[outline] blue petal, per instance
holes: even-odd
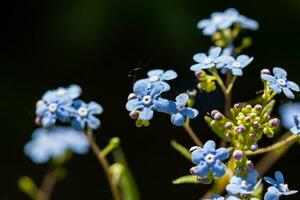
[[[150,108],[144,107],[142,111],[141,111],[139,115],[139,119],[146,121],[148,121],[152,119],[153,117],[153,112]]]
[[[215,151],[216,145],[214,141],[210,140],[206,142],[203,147],[204,151],[205,154],[214,153]]]
[[[202,29],[207,26],[211,23],[211,20],[207,19],[202,19],[204,20],[199,21],[197,25],[197,27],[198,29]]]
[[[171,89],[170,85],[166,82],[162,81],[159,82],[163,85],[163,92],[169,91]]]
[[[242,76],[243,74],[243,73],[242,69],[238,68],[233,68],[232,70],[232,74],[236,76]]]
[[[215,164],[212,169],[213,175],[216,177],[222,177],[225,173],[226,169],[226,165],[222,163],[218,160],[218,161],[215,162]]]
[[[88,107],[89,113],[94,114],[101,114],[103,112],[103,108],[98,103],[94,102],[90,102],[88,105]]]
[[[78,99],[74,101],[73,102],[73,106],[76,110],[81,107],[87,107],[87,104],[83,101],[79,99]]]
[[[236,184],[230,184],[226,186],[226,191],[227,189],[228,194],[233,195],[239,194],[241,191],[241,186]]]
[[[262,79],[271,83],[275,83],[276,81],[275,77],[268,74],[263,74],[261,75],[261,79]]]
[[[275,77],[279,79],[280,78],[286,78],[287,76],[287,72],[283,69],[278,67],[274,67],[273,69],[273,73],[275,76]]]
[[[283,184],[284,183],[284,179],[283,175],[280,171],[276,171],[275,173],[275,177],[277,184]]]
[[[176,78],[177,77],[177,73],[175,71],[171,70],[167,70],[166,72],[161,75],[161,79],[164,80],[171,80]]]
[[[217,30],[217,26],[214,24],[209,24],[204,28],[203,33],[203,34],[209,36],[214,34]]]
[[[190,71],[191,70],[195,72],[197,72],[204,69],[208,69],[213,67],[216,65],[213,63],[209,64],[199,63],[197,64],[195,64],[190,67]]]
[[[139,96],[143,96],[147,95],[148,91],[148,81],[142,80],[137,81],[134,85],[133,88],[134,93]]]
[[[198,148],[192,152],[191,156],[192,160],[193,163],[197,165],[200,164],[201,161],[203,161],[205,156],[202,149],[200,147]]]
[[[281,106],[280,105],[279,111],[281,118],[282,125],[286,127],[284,128],[290,129],[295,126],[294,116],[300,116],[300,104],[298,103],[294,103],[292,104],[285,104]]]
[[[56,122],[56,117],[54,115],[48,114],[42,118],[42,124],[44,128],[49,128],[55,124]]]
[[[269,192],[267,192],[264,196],[264,200],[279,200],[280,198],[280,194],[273,193]]]
[[[233,184],[240,185],[242,181],[242,178],[237,176],[233,176],[230,180],[230,184]]]
[[[148,71],[147,75],[150,77],[155,76],[159,76],[163,74],[165,72],[163,70],[159,69],[154,69],[156,70],[152,70]]]
[[[209,53],[209,57],[213,58],[214,59],[218,57],[221,53],[222,49],[219,47],[214,47],[210,48],[208,55]]]
[[[138,99],[131,99],[133,100],[129,100],[126,105],[126,109],[129,111],[134,111],[139,109],[143,107],[142,101],[141,103]]]
[[[72,121],[72,127],[76,130],[83,130],[85,127],[85,121],[79,117],[75,117]]]
[[[298,193],[298,191],[296,190],[292,190],[287,192],[281,193],[286,196],[287,196]]]
[[[264,177],[264,180],[268,183],[272,185],[276,185],[276,181],[273,179],[269,177]]]
[[[185,93],[181,93],[183,94],[178,95],[175,99],[177,103],[180,103],[178,104],[185,106],[183,105],[187,105],[186,104],[189,99],[189,95]]]
[[[283,87],[282,89],[287,98],[292,99],[296,98],[295,97],[291,90],[286,87]]]
[[[225,200],[242,200],[234,196],[230,196]]]
[[[98,129],[100,127],[100,123],[99,119],[98,119],[95,117],[91,115],[89,115],[87,119],[88,127],[92,129]]]
[[[160,94],[161,94],[161,93],[164,89],[164,85],[160,82],[155,82],[157,83],[153,83],[151,87],[150,95],[153,97],[155,97]]]
[[[74,85],[70,85],[67,89],[67,92],[69,96],[73,99],[77,98],[81,95],[82,91],[81,87],[79,85],[73,84]]]
[[[269,86],[274,92],[278,94],[281,93],[282,89],[282,88],[279,84],[275,83],[273,84],[269,84]]]
[[[207,58],[206,54],[202,53],[198,53],[193,56],[194,61],[195,61],[199,63],[205,62],[203,61]]]
[[[62,107],[59,107],[56,113],[58,119],[63,122],[67,122],[70,118],[70,114],[67,110]]]
[[[184,109],[182,112],[181,110],[181,114],[182,114],[188,118],[191,119],[195,119],[193,118],[197,117],[197,116],[199,112],[195,109],[191,108],[188,108]]]
[[[299,85],[294,82],[290,81],[287,81],[287,85],[289,88],[290,89],[294,91],[299,92],[300,90]]]
[[[40,117],[44,117],[43,116],[48,109],[48,107],[45,103],[41,103],[38,107],[37,105],[36,111],[36,115]]]
[[[229,151],[225,148],[220,148],[216,150],[216,154],[215,157],[220,160],[224,160],[228,158],[229,158]]]
[[[200,177],[207,177],[209,170],[209,168],[206,163],[202,161],[201,163],[200,161],[200,164],[193,168],[193,170],[194,174]]]
[[[292,127],[290,130],[293,134],[297,134],[296,135],[300,133],[300,129],[296,126]]]
[[[156,100],[153,100],[153,109],[159,112],[170,113],[171,111],[170,105],[170,101],[165,99],[160,98]]]
[[[177,125],[175,126],[180,126],[184,125],[185,120],[184,116],[180,113],[175,113],[177,114],[172,114],[171,119],[172,124]]]
[[[257,171],[255,170],[251,171],[248,175],[247,180],[247,182],[251,184],[255,183],[259,175]]]

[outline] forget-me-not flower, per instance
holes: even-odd
[[[299,191],[293,190],[289,190],[288,186],[289,185],[285,184],[283,175],[280,171],[276,171],[275,174],[275,180],[269,177],[264,177],[264,180],[271,185],[272,185],[268,190],[267,194],[265,195],[265,199],[268,198],[270,198],[272,196],[276,197],[277,196],[279,200],[279,198],[282,194],[283,195],[287,196],[290,195],[297,193]]]
[[[126,109],[129,111],[139,111],[139,119],[147,121],[151,120],[153,117],[154,112],[153,111],[155,110],[159,112],[168,112],[169,110],[169,101],[165,99],[160,98],[160,94],[162,93],[164,89],[164,85],[162,83],[158,82],[153,83],[150,87],[150,89],[148,83],[142,80],[138,81],[134,84],[133,91],[136,97],[132,99],[129,99],[129,100],[126,105]]]
[[[230,181],[226,188],[227,192],[231,195],[235,195],[252,194],[255,189],[260,185],[261,181],[262,180],[257,181],[259,175],[257,171],[255,170],[251,170],[253,171],[249,172],[246,178],[238,176],[233,176]]]
[[[274,76],[267,74],[262,74],[261,77],[263,80],[267,81],[267,82],[269,86],[274,92],[278,94],[282,92],[283,91],[286,96],[290,99],[294,99],[295,97],[293,93],[291,92],[294,91],[299,92],[300,90],[299,86],[295,83],[287,80],[287,72],[283,69],[278,67],[274,67],[273,70],[273,72]]]
[[[171,121],[174,125],[178,126],[182,126],[184,124],[185,120],[186,117],[190,119],[191,119],[195,118],[198,114],[198,111],[195,109],[186,107],[186,104],[189,99],[189,98],[188,94],[184,93],[182,93],[176,97],[176,102],[170,102],[170,112],[172,113],[171,117]]]
[[[147,73],[148,77],[148,78],[140,80],[140,81],[144,80],[149,82],[149,86],[150,88],[151,84],[158,82],[162,83],[164,87],[163,91],[165,92],[170,90],[170,86],[166,81],[172,80],[176,78],[177,77],[177,73],[176,72],[172,70],[168,70],[164,72],[163,70],[159,69],[154,69],[156,70],[151,70]]]
[[[284,127],[288,129],[294,134],[299,134],[300,132],[300,103],[294,103],[290,104],[285,104],[280,106],[279,111],[281,117],[281,121]]]
[[[197,64],[192,65],[190,69],[195,72],[199,72],[200,70],[207,69],[211,68],[216,66],[216,61],[217,59],[220,55],[222,51],[223,50],[219,47],[211,47],[207,55],[204,53],[198,53],[193,56],[194,61],[198,62],[197,63]]]
[[[220,177],[224,175],[226,170],[226,165],[221,162],[223,160],[227,159],[229,156],[229,152],[227,149],[223,148],[216,149],[216,145],[214,141],[210,140],[204,144],[203,148],[197,147],[193,147],[191,148],[192,154],[192,162],[197,165],[190,170],[192,174],[205,178],[206,177],[211,173],[212,173],[212,175],[216,177]]]
[[[80,86],[73,84],[68,87],[64,88],[65,87],[60,87],[54,90],[50,90],[45,93],[42,97],[42,100],[48,103],[50,103],[58,101],[69,101],[77,98],[81,95],[82,91],[82,90],[80,87]]]
[[[58,126],[51,129],[46,129],[40,128],[34,131],[32,136],[32,140],[27,143],[24,148],[25,154],[31,158],[33,162],[38,163],[45,163],[50,159],[59,157],[64,155],[65,152],[69,150],[78,154],[84,154],[88,152],[89,148],[89,143],[86,136],[81,132],[75,130],[69,127],[60,127]]]
[[[245,55],[241,55],[236,58],[236,59],[231,56],[222,56],[217,59],[218,65],[217,63],[217,68],[220,69],[221,67],[221,72],[224,74],[230,71],[233,75],[238,76],[242,76],[243,74],[243,69],[247,66],[253,61],[253,57],[250,58],[249,56]]]
[[[99,104],[95,102],[91,102],[87,104],[84,102],[80,100],[75,100],[72,107],[70,111],[72,118],[72,127],[77,130],[83,130],[86,126],[87,123],[87,127],[92,129],[96,129],[100,127],[100,120],[95,117],[94,115],[98,115],[102,113],[103,109]]]

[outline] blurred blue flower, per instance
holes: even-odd
[[[229,70],[233,75],[238,76],[242,76],[243,74],[243,69],[247,66],[253,61],[253,57],[250,58],[249,56],[245,55],[241,55],[236,58],[236,59],[230,56],[222,56],[218,58],[216,62],[218,63],[217,66],[218,69],[221,69],[221,72],[224,74],[228,72]]]
[[[226,197],[226,198],[219,195],[213,195],[212,198],[212,200],[243,200],[241,198],[234,196],[230,196]],[[259,200],[256,198],[251,198],[248,200]]]
[[[238,176],[233,176],[230,181],[226,188],[227,192],[231,195],[246,194],[252,194],[255,189],[260,185],[261,181],[262,180],[257,181],[259,175],[257,171],[255,170],[251,170],[253,171],[249,172],[247,177],[246,178]]]
[[[295,83],[287,80],[287,72],[283,69],[278,67],[274,67],[273,70],[273,72],[274,76],[267,74],[262,74],[261,77],[263,80],[267,81],[267,82],[269,86],[274,92],[278,94],[282,92],[283,91],[286,96],[290,99],[294,99],[295,97],[291,90],[298,92],[300,91],[300,90],[299,86]]]
[[[192,65],[190,69],[193,71],[197,72],[204,69],[208,69],[214,67],[215,67],[216,63],[216,59],[220,56],[222,49],[219,47],[211,47],[207,56],[205,53],[201,53],[195,54],[193,58],[197,63],[197,64]]]
[[[42,97],[42,100],[48,103],[51,103],[59,101],[70,101],[77,98],[81,95],[82,91],[80,87],[80,86],[73,84],[66,88],[62,87],[60,87],[54,90],[50,90],[45,93]]]
[[[83,133],[68,127],[58,127],[60,126],[49,129],[44,129],[40,128],[34,131],[32,136],[32,140],[27,143],[24,148],[25,154],[31,158],[33,162],[38,163],[44,163],[53,158],[56,158],[62,156],[69,150],[78,154],[83,154],[87,153],[89,149],[89,145],[88,141],[86,137]]]
[[[207,177],[209,173],[210,171],[214,177],[220,177],[224,175],[226,170],[226,165],[221,162],[223,160],[227,159],[229,156],[229,152],[228,150],[224,148],[220,148],[216,150],[216,145],[214,141],[210,140],[205,143],[206,144],[202,147],[204,148],[197,147],[193,147],[191,148],[192,154],[192,162],[197,165],[190,170],[192,174],[194,174],[200,177]]]
[[[132,99],[129,99],[129,100],[126,105],[126,109],[129,111],[139,111],[139,119],[147,121],[151,120],[153,117],[153,110],[155,110],[159,112],[168,112],[170,108],[168,100],[160,98],[160,94],[162,93],[164,89],[164,85],[162,83],[158,82],[153,83],[149,89],[149,87],[148,83],[142,80],[138,81],[134,84],[133,91],[136,97]]]
[[[210,36],[217,32],[217,31],[228,28],[237,23],[241,25],[242,28],[252,30],[257,30],[259,27],[258,23],[254,20],[248,18],[244,16],[239,14],[237,10],[233,8],[229,8],[223,12],[215,12],[211,14],[210,19],[204,19],[200,21],[197,25],[198,29],[203,29],[203,34],[206,35]]]
[[[297,193],[299,191],[293,190],[289,190],[289,189],[287,184],[285,184],[283,175],[280,171],[276,171],[275,174],[275,180],[269,177],[264,177],[264,180],[271,185],[273,186],[269,187],[267,194],[265,195],[265,199],[270,199],[270,197],[274,196],[274,198],[278,197],[278,200],[280,196],[283,195],[287,196],[290,195]]]
[[[168,70],[164,72],[163,70],[159,69],[154,69],[156,70],[151,70],[147,73],[148,77],[147,79],[143,79],[141,80],[149,81],[149,87],[151,87],[151,84],[154,83],[158,82],[162,83],[164,87],[163,91],[169,91],[170,89],[170,85],[165,81],[168,81],[176,78],[177,77],[177,73],[176,72],[172,70]]]
[[[186,93],[182,93],[176,97],[176,102],[170,102],[170,112],[172,113],[171,120],[172,123],[177,126],[181,126],[184,124],[185,120],[186,117],[190,119],[191,119],[195,118],[198,114],[198,112],[196,109],[184,107],[189,99],[189,97]]]
[[[281,121],[284,127],[288,129],[294,134],[299,134],[300,132],[300,122],[299,124],[300,118],[300,103],[293,103],[291,104],[285,104],[280,106],[279,111],[281,117]]]
[[[72,118],[72,127],[77,130],[82,130],[86,127],[86,123],[88,128],[95,129],[99,128],[101,124],[100,125],[100,120],[95,117],[94,115],[98,115],[102,113],[103,109],[99,104],[95,102],[91,102],[87,104],[81,100],[76,100],[73,102],[73,106],[70,110],[70,111]]]

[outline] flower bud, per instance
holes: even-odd
[[[131,111],[129,114],[130,118],[133,119],[137,119],[139,116],[139,112],[137,111]]]
[[[212,183],[212,178],[210,177],[197,177],[197,180],[203,184],[208,185]]]
[[[214,118],[214,115],[219,112],[218,110],[214,110],[212,111],[211,112],[211,117]]]
[[[245,116],[245,121],[246,123],[250,123],[251,121],[251,117],[247,116],[246,118]]]
[[[246,107],[244,107],[248,110],[247,111],[251,112],[252,108],[252,106],[250,105],[246,105]]]
[[[136,99],[137,97],[134,93],[130,93],[128,96],[128,100]]]
[[[223,117],[223,115],[219,112],[218,112],[212,117],[216,120],[221,120]]]
[[[273,118],[275,119],[271,119],[269,122],[269,125],[273,127],[278,127],[280,124],[280,120],[277,118]]]
[[[256,111],[261,111],[263,107],[261,106],[263,105],[257,104],[256,104],[254,108]]]
[[[232,122],[226,122],[225,125],[225,129],[231,129],[233,126]]]
[[[39,126],[40,124],[41,126],[42,121],[40,117],[36,117],[35,120],[35,124]]]
[[[266,69],[262,69],[261,72],[261,74],[271,74],[271,71],[270,70],[265,68]]]
[[[246,128],[242,125],[239,125],[239,126],[235,128],[235,131],[238,133],[244,133]]]
[[[235,150],[233,153],[233,156],[235,160],[241,160],[242,159],[244,155],[243,151],[239,150]]]
[[[235,105],[234,103],[234,108],[239,109],[241,108],[241,103],[236,103]]]
[[[250,150],[254,152],[257,151],[258,147],[257,145],[251,145]]]
[[[255,128],[259,128],[259,126],[260,126],[258,121],[254,121],[253,124],[254,129]]]
[[[249,172],[251,172],[254,168],[254,164],[250,161],[248,160],[246,163],[246,167]]]

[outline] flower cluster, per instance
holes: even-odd
[[[198,28],[203,30],[203,34],[206,35],[210,36],[214,34],[218,31],[226,29],[236,24],[240,25],[242,28],[252,30],[257,30],[259,27],[258,23],[254,20],[248,18],[244,16],[239,14],[237,10],[233,8],[229,8],[223,12],[215,12],[211,14],[210,19],[204,19],[200,21],[197,25]]]
[[[177,126],[182,126],[184,123],[186,118],[193,119],[198,115],[198,111],[192,108],[186,107],[189,97],[186,93],[182,93],[176,97],[176,101],[172,101],[161,97],[162,93],[170,90],[170,85],[164,81],[169,80],[176,78],[177,74],[171,70],[164,72],[161,70],[153,70],[148,72],[149,78],[139,80],[134,84],[133,88],[133,92],[128,97],[128,101],[126,105],[126,109],[130,112],[129,116],[133,119],[137,119],[137,126],[141,121],[145,126],[152,119],[154,115],[154,111],[171,114],[171,123]]]
[[[91,102],[87,104],[81,100],[77,99],[81,94],[82,91],[80,87],[76,85],[72,85],[67,88],[61,87],[55,90],[51,90],[46,92],[42,97],[42,99],[37,102],[36,107],[36,113],[37,117],[36,122],[41,125],[45,128],[51,128],[56,124],[57,120],[63,123],[70,122],[73,128],[77,130],[82,130],[87,127],[92,129],[96,129],[100,127],[100,121],[93,115],[101,114],[103,110],[99,104],[95,102]]]
[[[47,130],[42,128],[35,130],[32,136],[32,140],[28,142],[25,146],[24,150],[26,155],[30,157],[35,163],[44,163],[48,161],[52,158],[55,158],[63,156],[69,150],[78,154],[84,154],[88,152],[89,148],[89,144],[87,139],[82,132],[73,129],[69,127],[62,127],[58,126]]]

